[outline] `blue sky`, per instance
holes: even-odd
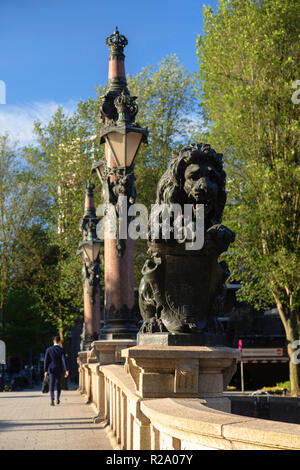
[[[7,129],[14,138],[24,141],[30,140],[33,119],[40,119],[46,122],[59,104],[67,111],[72,111],[79,100],[95,96],[95,88],[97,84],[104,84],[107,79],[108,67],[108,48],[105,43],[106,37],[112,33],[117,24],[121,33],[128,38],[129,43],[125,50],[126,58],[126,73],[133,74],[139,72],[144,66],[157,63],[168,54],[176,53],[184,66],[191,72],[196,71],[198,66],[195,48],[197,35],[202,32],[203,22],[202,10],[204,2],[216,8],[218,0],[153,0],[149,2],[134,0],[59,0],[0,0],[0,36],[1,44],[0,69],[0,79],[6,83],[6,104],[0,104],[0,134]]]

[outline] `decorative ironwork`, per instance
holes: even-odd
[[[96,261],[91,262],[87,263],[85,262],[83,266],[83,269],[82,274],[83,272],[84,286],[86,287],[92,306],[95,302],[95,298],[96,292],[100,284],[100,263],[98,258]]]
[[[100,339],[115,339],[130,338],[135,339],[138,332],[135,305],[130,309],[127,305],[123,305],[119,310],[114,305],[110,305],[109,309],[105,309],[104,315],[105,313],[104,326],[101,330]]]
[[[88,204],[85,208],[84,215],[80,222],[80,229],[84,234],[86,238],[89,230],[89,236],[95,239],[96,230],[96,226],[99,221],[96,215],[94,204]],[[95,186],[89,179],[85,186],[86,190],[86,195],[90,201],[91,201],[94,196],[94,192]]]
[[[120,168],[115,167],[109,168],[107,166],[105,160],[101,160],[94,163],[91,171],[96,171],[101,182],[103,189],[103,196],[104,202],[111,203],[115,205],[118,203],[118,199],[120,195],[127,197],[129,204],[133,204],[136,199],[136,190],[134,184],[135,177],[134,176],[134,165],[130,166],[132,167]]]
[[[83,322],[82,332],[80,336],[81,340],[80,345],[80,351],[89,351],[91,348],[91,346],[94,341],[98,340],[98,334],[94,333],[91,335],[87,333],[85,322]]]
[[[122,256],[126,247],[125,239],[120,239],[119,234],[119,220],[121,212],[121,205],[120,196],[126,197],[128,205],[134,204],[136,197],[136,191],[134,183],[135,178],[134,173],[134,166],[123,168],[108,168],[104,159],[94,163],[92,171],[97,171],[100,180],[102,185],[103,197],[104,202],[107,203],[113,204],[117,220],[116,229],[116,248],[118,256]]]
[[[118,117],[117,124],[119,123],[128,122],[133,122],[138,111],[138,106],[135,102],[137,98],[136,96],[131,96],[127,94],[126,94],[124,90],[122,90],[122,92],[115,98],[114,103],[118,113]]]

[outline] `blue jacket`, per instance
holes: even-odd
[[[58,345],[53,345],[46,350],[44,364],[44,371],[49,373],[60,374],[68,370],[66,357],[65,354],[64,350]]]

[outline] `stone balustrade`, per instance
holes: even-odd
[[[136,383],[124,365],[120,353],[115,353],[115,363],[101,365],[101,351],[99,356],[94,352],[102,348],[95,342],[96,346],[92,351],[80,353],[78,357],[79,371],[79,391],[86,396],[88,402],[93,403],[96,413],[95,422],[106,421],[112,443],[115,449],[125,450],[245,450],[300,449],[300,426],[295,424],[277,422],[241,416],[218,410],[218,396],[214,407],[214,398],[178,397],[146,398],[141,395],[137,389]],[[119,343],[116,350],[120,351],[121,346]]]

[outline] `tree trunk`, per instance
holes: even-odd
[[[5,285],[3,289],[2,289],[0,306],[1,324],[1,338],[4,342],[5,340],[5,312],[7,295],[8,289],[7,287],[7,283],[5,283]]]
[[[291,394],[296,396],[300,396],[300,351],[297,355],[297,348],[299,351],[300,345],[299,341],[300,337],[300,334],[296,311],[291,311],[286,312],[280,300],[278,294],[272,291],[273,296],[281,319],[285,330],[287,341],[287,347],[289,359],[289,375],[291,390]]]
[[[64,330],[62,326],[61,325],[58,329],[60,338],[61,338],[61,345],[64,349],[65,341],[65,335]],[[67,377],[66,379],[63,375],[61,383],[62,390],[68,390],[68,384]]]
[[[288,323],[288,328],[289,330],[287,336],[288,345],[289,365],[289,370],[291,390],[291,394],[295,396],[300,396],[300,349],[299,332],[298,332],[296,315],[295,313],[291,315],[291,319]]]
[[[290,360],[289,365],[289,370],[291,389],[291,395],[296,396],[300,396],[300,359],[298,359],[298,364],[294,362],[291,358],[290,351],[289,353]],[[293,348],[291,352],[292,356],[295,351]]]
[[[4,305],[0,305],[0,309],[1,327],[1,336],[0,336],[3,341],[5,341],[5,316]]]

